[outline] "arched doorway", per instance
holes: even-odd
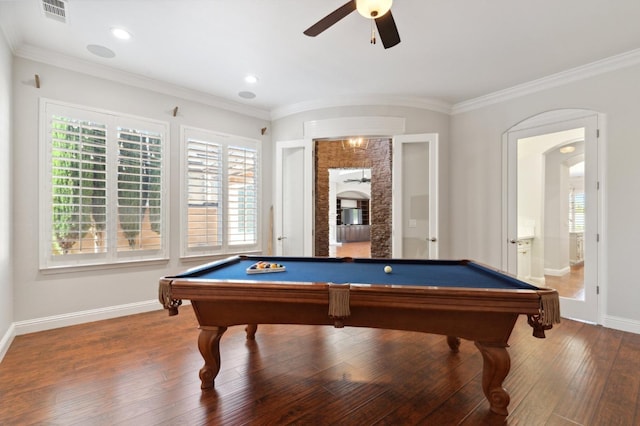
[[[559,110],[538,115],[520,123],[507,131],[504,136],[503,190],[505,194],[503,209],[503,269],[537,285],[558,288],[563,316],[591,322],[598,322],[598,306],[600,262],[601,208],[602,191],[598,165],[603,143],[599,130],[603,117],[595,112],[586,110]]]

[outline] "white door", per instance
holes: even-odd
[[[285,141],[276,143],[276,183],[273,231],[275,239],[275,254],[281,256],[313,256],[313,240],[312,225],[313,213],[312,192],[312,152],[311,141],[303,140]]]
[[[503,268],[522,279],[540,286],[556,288],[560,294],[562,316],[592,322],[598,322],[598,297],[600,218],[600,191],[598,168],[599,145],[598,134],[598,115],[592,112],[574,111],[570,113],[565,111],[562,115],[549,113],[519,125],[505,134],[504,158],[505,162],[504,177],[506,196],[505,210]]]
[[[432,259],[438,258],[438,157],[438,134],[433,134],[415,134],[393,136],[392,181],[393,194],[392,209],[393,245],[392,254],[393,258],[409,258]]]

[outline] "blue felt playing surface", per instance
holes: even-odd
[[[228,281],[247,280],[261,282],[283,281],[292,282],[316,282],[342,284],[348,283],[425,286],[456,287],[500,289],[519,289],[538,290],[536,287],[472,262],[459,262],[453,261],[416,263],[373,261],[368,260],[351,262],[307,260],[279,258],[273,258],[274,262],[282,264],[286,267],[286,271],[282,272],[255,274],[247,274],[246,269],[259,260],[265,260],[269,258],[249,258],[251,259],[228,263],[223,266],[197,268],[177,277],[195,277]],[[388,265],[394,270],[388,274],[384,272],[384,267]]]

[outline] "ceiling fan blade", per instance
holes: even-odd
[[[323,18],[315,24],[310,27],[303,33],[308,36],[315,37],[348,15],[356,9],[356,4],[355,0],[351,0],[328,15]]]
[[[400,43],[400,38],[396,24],[392,15],[391,10],[380,18],[375,19],[376,24],[380,38],[385,49],[390,48]]]

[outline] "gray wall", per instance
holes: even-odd
[[[142,89],[20,58],[14,58],[13,80],[14,100],[14,181],[20,183],[15,185],[13,229],[16,235],[13,241],[15,294],[13,321],[17,322],[66,314],[156,300],[158,280],[161,276],[193,266],[193,262],[179,261],[179,219],[180,124],[183,124],[261,140],[263,144],[263,162],[266,166],[264,188],[270,188],[271,141],[268,135],[261,136],[260,129],[267,126],[268,121],[247,116],[149,90]],[[39,101],[40,97],[170,122],[170,213],[169,262],[135,265],[120,265],[116,268],[95,269],[85,272],[66,271],[62,273],[41,272],[38,267],[38,142],[38,123]],[[37,90],[33,84],[34,74],[39,74],[43,86]],[[271,205],[270,190],[265,190],[264,206]],[[178,117],[172,117],[173,106],[179,106]],[[268,229],[267,215],[263,215],[263,230]],[[11,297],[3,297],[2,302],[11,301]]]
[[[450,157],[451,221],[452,253],[453,257],[469,257],[498,267],[501,262],[501,190],[501,159],[503,133],[522,120],[550,110],[569,108],[583,108],[606,114],[606,157],[604,161],[605,182],[604,227],[601,243],[605,245],[606,261],[605,280],[600,283],[604,302],[604,325],[640,331],[640,286],[637,278],[640,274],[640,263],[636,259],[635,238],[640,235],[640,223],[637,212],[640,208],[640,197],[635,196],[640,179],[640,168],[637,163],[640,155],[640,66],[636,65],[583,80],[568,83],[564,85],[452,116]]]
[[[11,197],[12,187],[12,156],[11,131],[12,127],[11,118],[11,94],[12,80],[11,65],[12,59],[10,50],[1,32],[0,33],[0,359],[2,359],[4,345],[2,341],[10,338],[9,333],[13,320],[13,303],[14,299],[12,271],[12,252],[11,248],[12,230],[12,201]]]

